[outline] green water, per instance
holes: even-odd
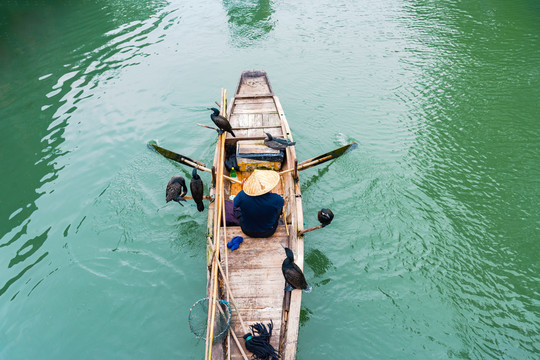
[[[190,333],[187,317],[190,306],[205,295],[205,215],[193,206],[165,205],[164,187],[172,175],[188,176],[190,171],[147,150],[146,142],[153,139],[177,152],[210,164],[216,140],[215,133],[194,124],[211,124],[206,108],[219,99],[221,86],[233,92],[243,69],[265,69],[284,108],[296,141],[300,161],[355,140],[360,148],[333,162],[301,173],[306,226],[316,225],[315,211],[328,206],[337,216],[330,227],[306,235],[305,274],[315,290],[304,297],[297,359],[539,359],[540,350],[540,4],[535,1],[401,1],[214,1],[68,0],[64,1],[4,1],[0,7],[0,190],[0,359],[202,359],[205,345]]]

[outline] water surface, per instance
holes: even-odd
[[[0,359],[137,358],[200,359],[205,346],[190,333],[187,317],[190,306],[205,295],[205,214],[198,213],[193,203],[184,208],[164,203],[164,187],[173,174],[188,177],[191,170],[162,158],[145,148],[148,140],[210,164],[216,140],[215,133],[194,124],[210,123],[208,107],[218,100],[221,86],[233,93],[242,69],[265,69],[288,116],[301,161],[355,140],[360,148],[335,161],[301,173],[306,226],[316,225],[316,210],[329,206],[337,216],[330,227],[306,235],[305,272],[315,291],[303,297],[298,359],[536,359],[540,351],[539,237],[540,121],[540,6],[533,1],[359,1],[142,1],[59,1],[43,2],[15,1],[0,5],[0,81],[2,192],[0,198]],[[207,189],[211,178],[203,174]]]

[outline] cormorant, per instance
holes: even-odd
[[[192,194],[193,199],[197,205],[197,210],[201,213],[204,209],[204,205],[202,200],[203,198],[203,184],[202,180],[198,174],[197,175],[197,170],[195,167],[192,172],[192,178],[190,184],[191,196]]]
[[[166,190],[166,202],[174,201],[178,202],[182,207],[183,205],[179,202],[186,201],[183,197],[187,194],[187,187],[184,178],[180,176],[173,176],[167,185]]]
[[[286,139],[278,138],[273,138],[273,136],[269,133],[264,132],[268,138],[264,140],[265,145],[271,148],[278,150],[284,150],[287,146],[291,146],[296,144],[296,142],[291,142]]]
[[[221,135],[224,131],[229,132],[234,138],[235,136],[234,132],[233,134],[232,128],[228,120],[227,119],[220,115],[220,111],[218,109],[214,108],[208,108],[206,109],[211,110],[214,112],[210,116],[212,120],[215,124],[220,130],[219,134]]]
[[[311,292],[312,287],[307,284],[306,280],[302,271],[294,262],[294,256],[293,251],[286,247],[281,244],[281,246],[285,249],[286,257],[282,264],[282,271],[288,286],[285,287],[285,291],[291,291],[294,289],[299,289],[303,290],[307,293]]]
[[[318,212],[318,219],[322,226],[323,227],[324,227],[330,224],[334,217],[334,215],[330,209],[324,208]]]

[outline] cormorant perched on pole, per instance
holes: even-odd
[[[307,293],[311,292],[312,287],[307,284],[306,280],[302,271],[294,262],[294,255],[291,249],[286,247],[281,244],[281,246],[285,249],[286,257],[282,264],[282,271],[288,286],[285,287],[285,291],[291,291],[294,289],[299,289],[303,290]]]
[[[218,109],[214,108],[208,108],[206,109],[211,110],[214,112],[210,116],[212,120],[215,124],[220,130],[219,134],[221,135],[224,131],[228,132],[234,137],[236,137],[232,130],[232,128],[228,120],[224,117],[220,115],[220,111]]]
[[[192,178],[190,184],[191,196],[192,194],[193,199],[197,205],[197,210],[201,213],[204,209],[204,205],[202,200],[203,198],[203,184],[202,180],[198,174],[197,175],[197,170],[195,167],[192,172]]]
[[[282,150],[286,149],[287,146],[291,146],[296,144],[296,142],[291,142],[286,139],[278,138],[273,138],[273,136],[269,133],[264,132],[268,138],[264,140],[265,145],[271,148],[278,150]]]
[[[187,201],[183,198],[187,193],[187,187],[184,178],[181,176],[173,176],[167,185],[166,190],[166,202],[174,201],[178,202],[182,207],[183,205],[179,202],[183,201]]]

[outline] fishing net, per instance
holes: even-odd
[[[191,308],[189,312],[189,318],[188,318],[191,331],[197,337],[201,339],[206,339],[207,325],[209,302],[209,298],[204,298],[197,301]],[[227,301],[221,300],[217,300],[214,324],[214,332],[213,341],[216,342],[224,339],[231,324],[231,310]]]

